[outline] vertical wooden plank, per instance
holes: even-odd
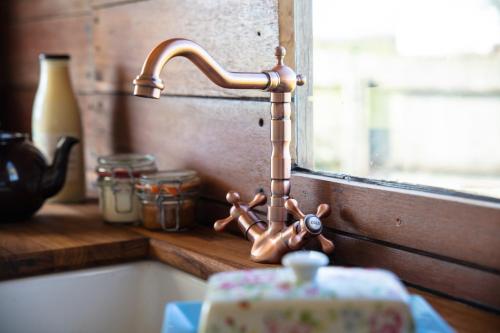
[[[285,62],[298,73],[306,77],[306,85],[297,88],[294,94],[292,121],[294,125],[294,130],[292,134],[292,142],[290,147],[292,155],[293,162],[298,165],[305,168],[313,168],[313,152],[312,105],[310,99],[312,91],[312,2],[305,0],[279,0],[279,24],[280,44],[286,47],[287,51]]]
[[[279,0],[278,5],[279,33],[279,37],[280,45],[285,47],[287,51],[284,61],[286,65],[287,65],[296,71],[295,37],[294,19],[294,0]],[[291,119],[293,128],[290,146],[290,150],[292,161],[292,163],[297,163],[297,104],[292,101],[292,110]],[[298,90],[296,90],[293,95],[296,96]],[[298,87],[297,89],[302,89],[302,87]]]
[[[305,86],[298,87],[295,95],[296,125],[296,151],[297,158],[296,162],[300,167],[312,169],[314,165],[313,146],[313,106],[311,101],[311,97],[313,92],[313,71],[312,54],[313,46],[312,23],[312,1],[306,0],[294,0],[294,28],[296,68],[297,72],[305,76],[307,80]]]
[[[295,40],[295,29],[294,24],[295,20],[294,13],[294,0],[279,0],[278,5],[279,33],[279,37],[280,45],[283,46],[287,49],[287,53],[284,60],[286,64],[292,68],[295,68],[296,63]]]
[[[286,47],[287,51],[285,62],[299,74],[303,75],[306,79],[306,85],[301,87],[297,87],[294,93],[294,98],[292,120],[294,126],[294,130],[292,134],[292,142],[290,146],[293,164],[294,163],[304,168],[313,168],[313,151],[312,104],[310,98],[312,92],[312,2],[305,0],[279,0],[279,24],[280,44]]]
[[[7,94],[8,82],[8,75],[7,56],[7,52],[0,52],[0,130],[3,129],[5,130],[7,125],[7,113],[6,115],[7,102],[8,92]],[[7,33],[9,17],[8,12],[8,3],[4,1],[0,1],[0,50],[7,50],[8,46]]]

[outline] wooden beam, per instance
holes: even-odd
[[[330,232],[330,236],[336,245],[335,264],[366,267],[375,267],[387,269],[393,272],[406,282],[440,292],[467,301],[484,305],[490,308],[500,310],[500,289],[496,287],[500,285],[500,275],[480,270],[439,259],[372,242]]]
[[[324,222],[328,227],[382,241],[447,257],[451,260],[462,261],[491,270],[500,271],[500,241],[500,210],[498,205],[456,198],[451,196],[437,195],[415,191],[393,189],[381,186],[371,185],[331,178],[295,173],[292,177],[292,196],[296,198],[305,212],[314,212],[318,203],[329,203],[332,207],[332,215]]]

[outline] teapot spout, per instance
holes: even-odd
[[[42,186],[43,196],[46,198],[53,196],[61,190],[65,183],[71,149],[76,144],[80,141],[76,138],[72,137],[61,137],[58,142],[52,164],[48,168],[45,172],[42,179]]]

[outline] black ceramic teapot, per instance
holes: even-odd
[[[13,222],[27,219],[38,210],[46,199],[56,194],[64,185],[71,147],[80,141],[76,138],[70,137],[61,137],[57,145],[52,165],[48,165],[46,160],[42,154],[28,139],[28,134],[4,132],[0,131],[0,222]]]

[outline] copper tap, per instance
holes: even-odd
[[[246,238],[252,242],[251,257],[256,262],[279,263],[285,253],[300,249],[312,239],[317,239],[325,253],[333,253],[333,243],[321,235],[322,225],[320,218],[328,216],[331,210],[327,204],[319,205],[316,214],[303,214],[298,207],[296,200],[289,198],[291,169],[291,158],[289,148],[291,137],[291,99],[292,93],[297,85],[302,86],[306,80],[284,64],[285,48],[280,46],[276,48],[277,65],[270,70],[257,73],[227,72],[200,46],[192,41],[184,39],[170,39],[161,43],[152,50],[144,63],[141,73],[134,81],[134,95],[153,98],[158,98],[165,85],[159,74],[167,62],[174,57],[181,56],[190,60],[213,82],[221,87],[233,89],[259,89],[271,92],[271,141],[272,145],[271,168],[271,194],[266,223],[251,211],[254,207],[265,204],[268,200],[264,194],[258,193],[248,205],[241,201],[238,193],[230,191],[225,198],[232,206],[229,217],[215,222],[214,229],[221,232],[231,221],[236,221]],[[289,212],[298,220],[287,226]]]

